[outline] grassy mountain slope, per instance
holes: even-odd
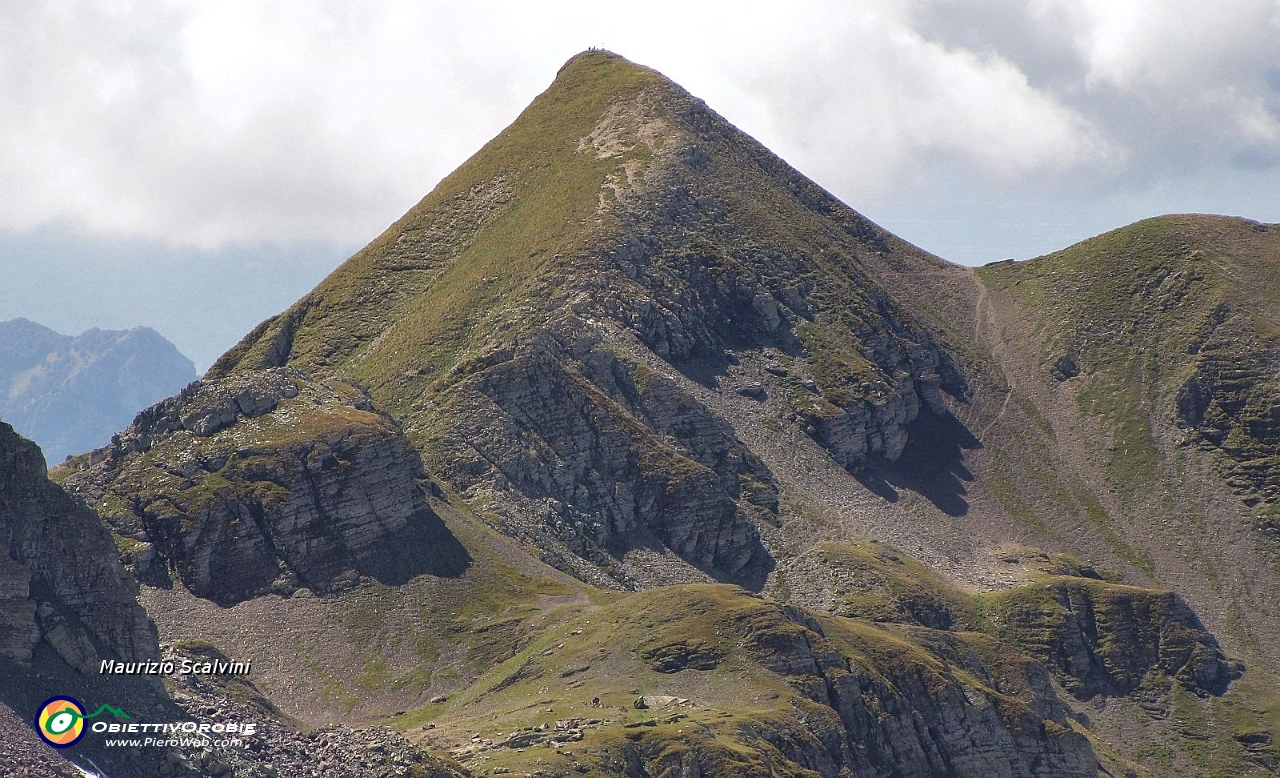
[[[1266,774],[1278,757],[1262,733],[1271,732],[1278,710],[1267,679],[1224,686],[1239,669],[1224,657],[1187,609],[1170,594],[1070,576],[1046,576],[995,597],[971,597],[939,584],[935,590],[966,613],[966,624],[949,631],[920,626],[907,619],[855,620],[784,606],[723,586],[681,586],[634,594],[601,593],[466,689],[436,703],[389,718],[387,723],[481,771],[605,774],[699,770],[708,775],[795,775],[875,772],[891,764],[903,774],[966,774],[978,764],[1015,774],[1091,775]],[[884,546],[873,549],[827,548],[828,553],[889,563],[864,567],[858,582],[863,600],[901,595],[883,572],[917,563]],[[1120,756],[1106,741],[1124,741],[1120,725],[1143,727],[1143,746],[1164,768],[1153,771]],[[1047,653],[1068,650],[1044,666],[1029,658]],[[903,726],[908,714],[924,724]]]
[[[1243,220],[1209,217],[1183,216],[1152,219],[1103,235],[1034,262],[984,267],[982,275],[1053,324],[1041,343],[1046,357],[1057,355],[1047,369],[1066,379],[1083,373],[1085,385],[1075,394],[1082,411],[1102,419],[1115,429],[1105,464],[1117,487],[1137,493],[1157,482],[1160,454],[1150,418],[1168,419],[1192,433],[1190,441],[1222,452],[1231,482],[1249,504],[1270,503],[1280,497],[1276,461],[1275,375],[1266,367],[1273,361],[1280,331],[1280,294],[1275,281],[1280,268],[1280,230]]]

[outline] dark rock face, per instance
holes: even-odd
[[[1006,608],[1002,608],[997,636],[1041,659],[1057,676],[1064,687],[1079,699],[1087,700],[1099,695],[1118,696],[1132,693],[1149,680],[1162,684],[1168,677],[1200,696],[1221,695],[1243,671],[1242,665],[1228,659],[1189,607],[1176,594],[1079,579],[1063,578],[1012,592]]]
[[[35,642],[42,637],[70,664],[83,673],[96,672],[99,658],[146,659],[157,655],[156,630],[137,602],[137,583],[120,564],[114,543],[93,512],[47,479],[43,457],[35,445],[17,435],[9,425],[0,422],[0,626],[0,656],[21,662],[29,661]]]
[[[1016,699],[1001,693],[1000,669],[985,667],[963,641],[939,632],[934,648],[940,658],[990,681],[994,689],[968,688],[946,669],[940,672],[910,661],[880,662],[872,667],[841,652],[813,620],[804,620],[793,631],[764,633],[754,646],[766,666],[783,675],[801,692],[834,714],[813,716],[815,742],[777,736],[764,736],[797,763],[824,775],[873,775],[1038,778],[1089,777],[1098,775],[1098,761],[1086,738],[1072,730],[1047,674],[1037,664],[1026,662],[1019,677],[1008,677],[1009,687],[1030,690],[1028,699]]]
[[[689,588],[670,591],[665,608],[693,619],[707,613],[725,614],[719,628],[732,634],[733,640],[659,639],[631,647],[642,660],[661,673],[713,669],[740,645],[750,662],[782,678],[797,696],[778,708],[786,713],[741,722],[736,734],[745,748],[725,749],[726,739],[635,731],[604,765],[606,773],[629,775],[777,775],[807,770],[822,776],[871,776],[1047,778],[1096,778],[1100,764],[1087,737],[1073,730],[1067,711],[1044,667],[1017,652],[993,651],[989,639],[923,628],[883,628],[840,619],[822,618],[799,608],[731,597],[705,603],[706,593]],[[680,633],[689,631],[684,616],[674,614],[662,627]]]
[[[23,318],[0,323],[0,416],[41,446],[49,460],[57,463],[68,455],[87,451],[105,444],[113,433],[127,425],[138,411],[175,392],[196,378],[194,365],[157,332],[144,327],[126,331],[90,330],[76,337],[65,336]]]
[[[714,578],[758,589],[773,564],[747,511],[776,510],[777,488],[767,468],[738,440],[730,427],[674,384],[597,347],[598,335],[567,349],[548,337],[519,356],[499,355],[497,363],[480,370],[460,384],[454,418],[459,438],[439,464],[441,474],[463,490],[491,484],[519,503],[531,521],[514,520],[517,532],[552,552],[557,548],[605,567],[635,548],[665,549]]]
[[[182,393],[147,410],[108,447],[72,462],[67,487],[101,505],[104,518],[121,538],[125,561],[145,580],[158,582],[175,575],[194,594],[226,605],[269,592],[287,595],[303,586],[323,595],[353,585],[364,574],[394,585],[421,573],[456,574],[468,563],[465,552],[431,510],[418,480],[423,477],[420,460],[392,420],[374,409],[360,388],[341,382],[315,383],[297,371],[276,369],[194,384]]]
[[[608,111],[580,149],[608,159],[621,144],[652,148],[653,158],[640,174],[628,169],[628,185],[615,187],[622,236],[607,257],[616,286],[627,291],[603,298],[598,280],[583,283],[583,295],[596,297],[595,309],[633,331],[656,355],[678,366],[689,360],[726,361],[728,351],[777,347],[805,364],[817,378],[818,396],[799,401],[794,410],[800,424],[845,467],[858,470],[870,455],[895,460],[906,445],[908,424],[925,408],[947,418],[941,392],[963,397],[966,384],[946,351],[869,274],[865,260],[891,250],[880,231],[681,89],[646,91]],[[663,127],[661,145],[649,135],[655,125]],[[774,364],[768,372],[786,378],[787,368]],[[788,214],[786,224],[767,210]]]
[[[1063,356],[1056,360],[1050,372],[1053,377],[1059,381],[1065,381],[1080,374],[1080,369],[1074,360],[1068,356]]]
[[[1259,343],[1256,336],[1245,324],[1244,317],[1221,306],[1213,312],[1213,331],[1196,348],[1192,371],[1179,388],[1176,395],[1176,423],[1194,431],[1202,446],[1224,453],[1231,471],[1242,478],[1256,495],[1269,502],[1280,497],[1280,471],[1273,465],[1280,446],[1280,388],[1277,384],[1274,366],[1278,357],[1277,345]]]

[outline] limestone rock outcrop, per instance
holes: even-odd
[[[994,635],[1042,660],[1068,691],[1080,699],[1131,694],[1150,681],[1164,687],[1171,678],[1198,696],[1221,695],[1244,670],[1240,663],[1228,658],[1188,605],[1174,593],[1068,577],[1060,577],[1010,591],[992,598]]]
[[[297,371],[285,369],[242,374],[224,380],[200,382],[147,410],[108,447],[68,463],[67,487],[94,503],[119,539],[124,560],[145,582],[176,578],[195,594],[226,605],[270,592],[287,595],[303,587],[324,595],[354,585],[362,575],[397,584],[421,573],[456,574],[467,565],[466,553],[427,504],[421,461],[391,418],[375,409],[359,386],[343,381],[315,382]]]
[[[510,529],[553,554],[571,571],[579,558],[605,569],[636,548],[663,549],[713,578],[759,589],[774,563],[760,539],[752,514],[768,515],[777,506],[777,486],[767,467],[738,439],[732,428],[677,385],[601,346],[598,333],[566,344],[544,337],[518,354],[502,354],[460,382],[453,405],[455,431],[444,440],[443,455],[432,460],[433,469],[461,489],[493,488],[519,507],[509,514]],[[578,564],[578,573],[588,579],[593,571]],[[631,583],[626,573],[617,571],[614,580]]]
[[[818,747],[802,738],[778,738],[772,743],[798,763],[825,775],[874,775],[889,774],[905,776],[1000,776],[1004,778],[1091,778],[1099,774],[1097,757],[1085,736],[1072,730],[1066,709],[1056,695],[1049,675],[1035,662],[1013,660],[1002,666],[982,660],[968,638],[917,628],[911,636],[929,648],[936,665],[907,650],[885,650],[884,637],[869,631],[843,630],[843,624],[820,622],[792,609],[790,624],[754,634],[750,645],[764,665],[786,677],[793,686],[821,707],[810,716]],[[982,684],[966,683],[956,676],[961,672],[972,673]]]
[[[97,659],[116,658],[128,661],[151,658],[158,653],[156,630],[137,602],[137,583],[121,565],[112,538],[91,510],[47,479],[44,458],[36,445],[16,434],[10,426],[0,422],[0,627],[0,656],[19,662],[29,661],[36,642],[42,637],[70,664],[83,673],[96,672]]]

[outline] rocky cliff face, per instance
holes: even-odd
[[[1188,604],[1174,592],[1125,585],[1101,579],[1094,568],[1044,554],[1034,582],[971,598],[944,582],[917,561],[884,543],[873,542],[857,544],[824,543],[788,571],[805,579],[796,581],[792,599],[837,615],[953,631],[982,631],[1042,662],[1064,689],[1081,701],[1099,697],[1122,697],[1141,690],[1147,698],[1162,697],[1174,683],[1199,697],[1222,696],[1243,671],[1243,664],[1228,657]]]
[[[910,649],[893,650],[881,642],[889,637],[839,622],[824,622],[791,610],[789,624],[755,634],[750,644],[763,665],[782,675],[807,698],[834,711],[835,717],[815,716],[814,734],[826,752],[815,759],[812,750],[781,742],[774,744],[795,749],[794,761],[825,775],[899,774],[905,776],[1097,776],[1098,760],[1084,736],[1071,729],[1066,709],[1056,697],[1050,677],[1035,663],[1011,661],[1002,667],[988,655],[985,664],[978,641],[923,631],[914,635],[941,664],[931,666],[922,651],[918,656]],[[983,682],[967,686],[957,675],[966,671]]]
[[[71,461],[63,473],[67,487],[97,506],[123,548],[122,558],[143,580],[156,582],[175,576],[195,595],[227,605],[269,592],[287,595],[303,587],[324,594],[352,587],[363,574],[394,585],[420,573],[457,574],[466,564],[465,553],[426,504],[420,460],[392,421],[374,409],[360,388],[340,381],[316,382],[293,370],[272,370],[192,385],[177,396],[149,408],[108,447]]]
[[[17,435],[9,425],[0,423],[0,625],[0,656],[20,662],[28,661],[36,641],[43,638],[70,664],[83,673],[96,673],[99,658],[134,660],[150,658],[157,654],[156,630],[136,601],[137,583],[121,566],[114,543],[93,512],[47,479],[44,460],[37,446]]]
[[[448,409],[455,426],[431,461],[432,468],[469,495],[491,490],[520,507],[507,517],[507,529],[543,548],[555,561],[589,580],[600,579],[598,569],[610,569],[614,580],[636,586],[661,581],[652,569],[619,567],[617,562],[634,548],[663,549],[709,576],[759,589],[773,564],[762,544],[754,522],[777,507],[777,487],[770,472],[737,438],[732,429],[686,392],[605,347],[598,333],[585,328],[567,344],[549,337],[527,347],[493,355],[491,364],[461,380]]]
[[[1229,661],[1189,607],[1176,594],[1066,577],[992,596],[988,604],[993,634],[1043,660],[1055,672],[1065,688],[1082,700],[1099,695],[1124,696],[1144,686],[1164,688],[1172,679],[1199,696],[1222,695],[1243,670],[1239,662]]]
[[[1280,359],[1280,343],[1260,336],[1251,318],[1255,312],[1235,310],[1226,305],[1214,310],[1205,326],[1206,336],[1187,347],[1195,352],[1188,376],[1176,393],[1176,421],[1182,427],[1194,433],[1201,445],[1223,454],[1233,490],[1248,502],[1274,504],[1280,499],[1280,474],[1276,465],[1280,457],[1280,388],[1277,384],[1274,367]],[[1264,531],[1270,526],[1264,519]]]
[[[23,318],[0,323],[0,416],[40,445],[49,461],[59,462],[65,457],[104,445],[113,433],[127,425],[139,410],[174,393],[196,378],[194,365],[156,331],[143,327],[125,331],[90,330],[76,337],[66,336]]]

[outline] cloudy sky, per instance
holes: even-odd
[[[1169,212],[1212,212],[1280,222],[1280,0],[856,0],[782,3],[420,2],[7,2],[0,8],[0,320],[22,315],[64,331],[152,325],[204,368],[258,321],[284,308],[407,209],[507,123],[549,83],[564,60],[588,46],[602,46],[667,74],[848,203],[887,228],[948,259],[968,264],[1038,255],[1143,217]]]

